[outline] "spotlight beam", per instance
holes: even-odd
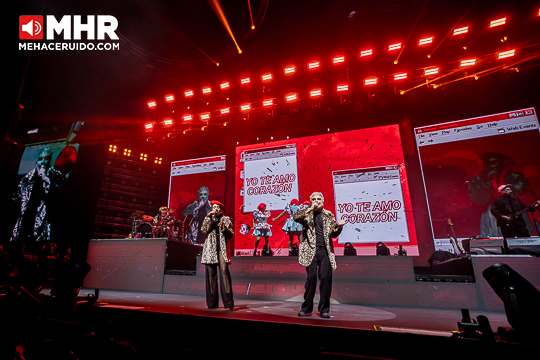
[[[217,16],[235,44],[238,52],[240,55],[242,52],[235,38],[229,25],[226,17],[219,1],[220,0],[208,0],[209,3],[216,15]]]
[[[406,44],[407,46],[408,41],[412,34],[422,15],[423,14],[426,7],[429,2],[429,0],[426,0],[410,32],[402,47],[401,48],[399,53],[394,63],[397,64],[402,53],[405,48]]]
[[[255,24],[254,26],[252,11],[250,1],[251,0],[247,0],[248,4],[249,11],[251,24],[251,28],[252,30],[255,29]]]
[[[479,1],[477,0],[467,9],[467,10],[456,23],[450,30],[441,40],[435,47],[431,53],[430,52],[429,57],[431,57],[439,47],[449,35],[453,33],[454,30],[458,25],[476,4]]]

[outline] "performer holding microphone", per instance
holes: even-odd
[[[229,241],[232,237],[234,232],[230,218],[224,215],[225,205],[218,201],[211,201],[212,207],[210,212],[205,217],[200,230],[207,235],[203,248],[201,262],[206,265],[205,278],[206,276],[206,297],[207,305],[209,309],[217,308],[219,303],[218,292],[217,268],[219,267],[220,271],[220,291],[224,308],[232,310],[234,306],[231,278],[228,267],[231,261],[230,256]]]
[[[298,316],[303,317],[311,315],[314,306],[313,301],[316,289],[317,281],[317,276],[320,281],[320,300],[318,306],[318,310],[321,317],[329,319],[330,300],[332,287],[332,271],[337,268],[332,239],[339,236],[345,223],[344,219],[336,223],[334,215],[329,211],[323,208],[324,202],[324,197],[322,193],[318,192],[313,192],[310,197],[310,205],[307,209],[297,212],[293,215],[293,219],[297,222],[303,225],[302,236],[300,240],[299,255],[299,264],[306,267],[307,275],[305,286],[304,301]]]

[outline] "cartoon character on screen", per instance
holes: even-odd
[[[36,241],[51,241],[51,219],[50,208],[54,203],[55,198],[65,181],[65,177],[51,165],[53,153],[51,146],[44,146],[38,153],[34,169],[30,170],[27,175],[22,178],[12,200],[20,212],[20,215],[13,230],[11,241],[20,241],[27,244]]]
[[[272,219],[272,221],[276,221],[286,214],[289,214],[289,218],[286,220],[284,225],[282,229],[289,237],[289,242],[288,244],[289,252],[291,252],[293,243],[294,236],[296,236],[298,240],[303,228],[301,224],[294,221],[293,216],[296,213],[304,208],[298,203],[300,202],[296,199],[292,199],[290,203],[285,208],[283,212],[275,218]]]
[[[256,236],[254,251],[253,255],[256,256],[257,248],[260,241],[261,237],[265,237],[265,244],[263,248],[264,251],[271,252],[271,249],[269,243],[269,237],[272,236],[271,225],[267,223],[268,219],[271,216],[270,211],[266,211],[266,204],[260,203],[257,208],[253,213],[254,218],[253,221],[253,226],[254,230],[252,235]]]

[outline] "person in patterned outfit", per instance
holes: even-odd
[[[234,306],[233,294],[231,278],[228,267],[231,262],[230,251],[230,240],[233,236],[234,232],[230,218],[224,215],[225,205],[218,201],[211,201],[212,209],[204,219],[200,230],[207,235],[202,252],[201,263],[206,265],[205,275],[206,283],[206,301],[209,309],[217,308],[219,303],[218,292],[217,268],[219,267],[220,273],[220,289],[222,301],[225,309],[233,310]]]
[[[293,215],[304,208],[299,202],[297,199],[292,199],[290,203],[285,208],[283,212],[275,218],[272,219],[272,221],[276,221],[286,214],[289,214],[289,217],[286,221],[282,229],[289,237],[289,242],[288,244],[289,252],[291,252],[294,238],[295,235],[298,238],[298,240],[303,228],[301,224],[293,220]]]
[[[29,245],[35,242],[47,241],[51,241],[51,225],[50,221],[51,217],[48,211],[59,191],[65,182],[65,177],[51,165],[53,152],[51,146],[44,146],[39,152],[36,161],[35,168],[29,171],[27,175],[22,178],[14,195],[13,201],[20,213],[12,233],[11,241],[18,241],[24,244]]]
[[[267,223],[268,219],[271,215],[270,211],[266,211],[266,204],[260,203],[257,208],[253,213],[253,227],[254,229],[252,235],[256,236],[256,239],[254,249],[253,256],[256,256],[258,244],[259,244],[261,237],[265,237],[265,244],[263,250],[268,252],[272,252],[269,243],[269,237],[272,236],[271,225]]]
[[[315,294],[318,277],[320,281],[320,300],[318,306],[318,310],[321,317],[329,319],[330,302],[332,286],[332,273],[337,267],[332,239],[339,236],[345,223],[344,219],[337,223],[334,216],[330,211],[323,209],[324,201],[323,193],[315,192],[310,195],[310,205],[307,209],[299,211],[293,215],[293,219],[303,225],[303,230],[299,250],[299,264],[306,267],[307,277],[305,285],[304,300],[298,316],[303,317],[311,315],[314,306],[313,301]]]

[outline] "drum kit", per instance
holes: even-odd
[[[132,229],[129,238],[151,238],[164,237],[175,240],[181,241],[183,236],[183,222],[177,220],[174,215],[176,211],[173,209],[167,209],[154,217],[140,212],[135,212],[131,214],[132,222]]]

